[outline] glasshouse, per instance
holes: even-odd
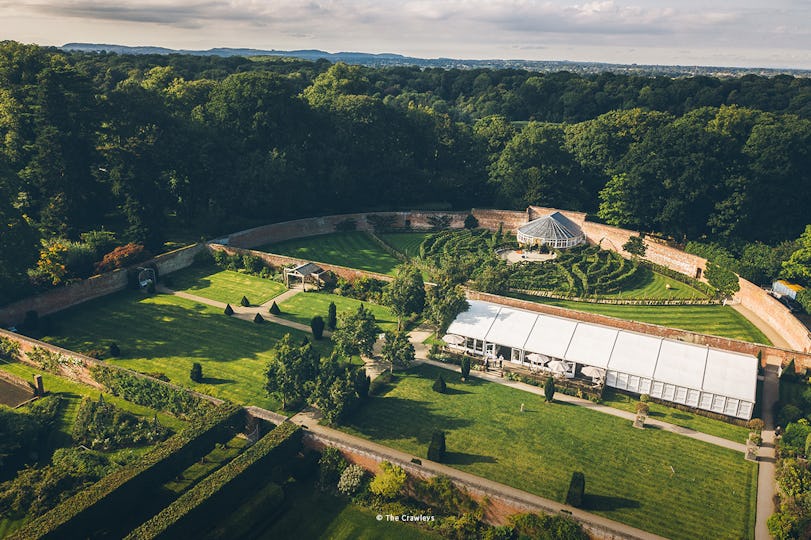
[[[751,356],[564,318],[541,314],[482,301],[470,301],[468,310],[458,315],[448,329],[445,341],[452,350],[493,360],[507,361],[562,377],[586,377],[608,386],[738,418],[750,419],[754,409],[757,379],[757,358]]]
[[[584,242],[585,236],[579,226],[558,211],[548,215],[534,220],[519,227],[517,231],[517,243],[527,246],[536,246],[545,245],[551,248],[569,248]]]

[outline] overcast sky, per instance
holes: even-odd
[[[172,2],[145,0],[0,0],[0,38],[47,45],[81,42],[161,46],[176,48],[246,47],[268,49],[320,49],[328,51],[390,52],[419,57],[507,58],[666,64],[811,68],[811,0],[626,0],[583,2],[568,0],[404,0],[180,0]]]

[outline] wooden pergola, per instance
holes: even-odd
[[[291,288],[291,278],[295,278],[300,280],[302,286],[302,290],[306,290],[306,283],[309,279],[310,283],[315,283],[319,289],[323,283],[321,275],[326,271],[314,263],[308,262],[292,268],[285,268],[284,271],[285,285],[289,288]]]

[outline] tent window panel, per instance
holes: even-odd
[[[607,386],[616,387],[617,385],[617,373],[612,371],[608,371],[606,377],[606,384]]]
[[[669,401],[673,401],[674,399],[676,387],[670,384],[665,384],[662,395],[662,399],[668,400]]]
[[[709,393],[702,393],[701,395],[699,407],[703,409],[709,410],[712,408],[713,394]]]
[[[737,399],[731,398],[727,398],[724,410],[724,414],[731,415],[729,416],[734,416],[737,414],[740,401]]]
[[[682,387],[677,387],[673,401],[678,403],[685,404],[687,399],[687,389]]]
[[[638,376],[630,375],[628,378],[628,390],[632,391],[633,392],[639,392],[640,379]]]
[[[660,382],[653,382],[652,388],[650,394],[650,395],[654,397],[661,398],[663,397],[663,394],[664,384]]]
[[[515,362],[520,363],[521,350],[513,348],[512,351],[511,357],[511,361]]]
[[[686,404],[693,407],[697,407],[699,403],[700,392],[696,390],[688,390]]]
[[[739,418],[750,419],[753,411],[753,404],[750,402],[744,402],[746,401],[740,403],[739,409],[737,415]]]
[[[618,373],[617,376],[617,386],[618,388],[627,389],[628,387],[628,375],[624,373]]]
[[[711,410],[714,412],[723,413],[725,405],[726,399],[724,396],[715,395],[713,399]]]
[[[639,391],[638,389],[639,393],[646,394],[650,394],[651,390],[651,385],[652,381],[650,379],[644,378],[640,380]]]

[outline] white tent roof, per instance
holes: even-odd
[[[646,378],[653,378],[658,356],[662,338],[629,332],[619,332],[614,347],[608,368],[614,371],[622,372]]]
[[[596,325],[579,323],[575,331],[565,355],[566,360],[603,368],[607,367],[618,332],[618,330]]]
[[[469,301],[470,308],[458,316],[448,329],[448,334],[456,334],[555,358],[652,379],[660,382],[754,402],[756,390],[757,362],[755,357],[627,331],[518,309],[482,301]]]
[[[563,359],[578,322],[567,319],[543,315],[538,315],[538,319],[534,327],[526,340],[524,347],[526,351],[534,352]]]
[[[751,356],[714,349],[710,349],[708,353],[703,390],[714,393],[753,402],[756,400],[756,385],[749,383],[757,379],[757,359]]]
[[[499,305],[486,302],[476,301],[468,302],[470,306],[468,310],[459,314],[454,321],[448,328],[447,333],[461,335],[466,337],[484,340],[491,326],[502,307]]]
[[[537,314],[523,311],[506,308],[502,308],[496,317],[486,337],[486,341],[509,347],[518,348],[523,348],[527,337],[530,333],[538,318]]]
[[[663,340],[654,376],[655,379],[662,382],[695,389],[701,389],[703,384],[705,367],[708,348],[675,341]]]

